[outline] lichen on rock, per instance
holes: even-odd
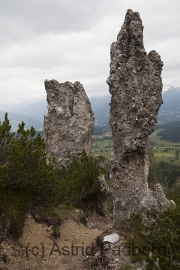
[[[162,103],[162,84],[161,73],[163,65],[161,58],[156,51],[151,51],[148,55],[145,51],[143,41],[143,28],[142,21],[138,12],[134,12],[129,9],[126,14],[124,23],[117,37],[117,42],[112,43],[111,48],[111,53],[110,74],[107,81],[111,95],[110,114],[110,124],[112,129],[113,147],[111,157],[112,176],[113,184],[114,212],[114,227],[121,227],[123,220],[129,218],[132,212],[139,212],[146,216],[146,210],[154,207],[159,210],[163,210],[169,206],[169,202],[165,197],[163,192],[160,187],[149,191],[147,177],[148,177],[149,165],[148,155],[149,151],[149,136],[154,130],[157,119],[157,113]],[[157,190],[161,191],[158,194]]]

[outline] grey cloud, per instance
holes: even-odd
[[[46,0],[37,0],[39,1],[31,0],[7,0],[5,1],[1,0],[0,19],[1,17],[0,31],[6,40],[10,36],[14,39],[25,38],[34,35],[42,35],[47,32],[54,33],[74,32],[85,31],[98,24],[103,17],[114,17],[123,18],[128,7],[140,12],[142,18],[150,40],[151,39],[158,39],[167,38],[167,34],[173,36],[180,32],[177,22],[179,18],[179,12],[180,4],[178,0],[168,1],[169,0],[152,1],[128,0],[113,0],[109,1],[105,0],[52,0],[54,1]]]
[[[14,99],[45,96],[44,85],[43,86],[44,79],[56,79],[62,82],[68,80],[73,82],[77,80],[82,82],[88,94],[107,93],[108,89],[106,82],[109,73],[110,49],[111,43],[115,40],[123,22],[126,11],[129,8],[140,13],[144,26],[144,39],[145,47],[147,52],[154,49],[160,54],[164,63],[163,80],[165,90],[169,85],[178,84],[180,63],[179,64],[180,55],[179,51],[180,39],[179,16],[180,4],[179,0],[161,0],[157,1],[127,0],[38,0],[0,0],[1,5],[0,12],[0,32],[1,36],[0,51],[0,90],[1,98],[9,100],[12,95]]]
[[[73,32],[82,31],[89,28],[97,23],[101,19],[102,13],[98,11],[103,8],[103,0],[90,0],[55,0],[51,1],[47,0],[30,0],[25,1],[23,0],[9,0],[3,1],[1,0],[1,7],[0,12],[1,22],[0,31],[4,38],[8,38],[9,34],[13,39],[18,39],[23,38],[34,35],[42,35],[47,32],[54,33],[63,33],[68,31]]]

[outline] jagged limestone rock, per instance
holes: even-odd
[[[157,114],[162,102],[162,87],[161,72],[163,65],[160,57],[156,51],[151,51],[147,56],[143,43],[143,25],[139,13],[129,9],[126,14],[124,23],[117,37],[117,42],[112,43],[111,48],[111,53],[110,74],[107,81],[111,95],[110,114],[110,123],[112,130],[113,146],[111,158],[113,188],[114,210],[113,218],[115,227],[121,227],[124,220],[130,217],[131,212],[141,212],[146,218],[146,212],[152,208],[159,210],[163,210],[169,206],[169,202],[165,197],[162,189],[160,185],[149,191],[147,177],[148,177],[149,165],[148,155],[149,151],[149,136],[154,130],[157,119]]]
[[[48,114],[44,118],[44,129],[46,146],[46,150],[49,157],[55,157],[59,166],[61,167],[63,166],[67,167],[71,164],[72,156],[74,156],[78,158],[84,149],[88,155],[92,147],[93,139],[94,117],[90,102],[81,83],[76,81],[74,84],[70,82],[60,83],[55,80],[45,80],[45,87],[47,94],[48,110]]]
[[[55,157],[59,167],[63,166],[68,167],[71,163],[73,155],[74,157],[79,158],[84,148],[87,154],[89,154],[93,143],[94,115],[88,98],[83,87],[80,82],[70,83],[71,82],[60,83],[55,80],[50,80],[52,81],[45,80],[45,88],[47,93],[48,113],[44,118],[44,129],[47,157]],[[99,214],[104,215],[108,215],[107,199],[110,193],[109,187],[106,183],[104,176],[99,177],[100,192],[96,199],[94,196],[94,207]]]

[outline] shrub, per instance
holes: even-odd
[[[17,191],[7,190],[5,189],[0,191],[0,213],[1,217],[0,224],[1,226],[0,241],[5,240],[2,238],[4,238],[9,234],[16,238],[17,238],[22,234],[22,230],[24,225],[25,214],[27,210],[29,202],[30,197],[26,194],[25,194],[21,191]],[[3,231],[8,233],[6,234],[5,232],[3,236]]]
[[[45,144],[44,140],[39,134],[37,135],[35,130],[32,126],[29,130],[24,130],[25,122],[20,123],[16,133],[11,133],[11,125],[10,125],[7,113],[6,112],[4,120],[0,125],[0,199],[0,213],[4,218],[3,224],[6,226],[11,234],[17,237],[21,234],[25,215],[29,205],[34,206],[50,207],[49,206],[57,207],[60,203],[75,204],[87,196],[99,193],[99,183],[98,178],[100,175],[105,173],[104,167],[102,165],[104,158],[100,156],[96,157],[88,156],[84,150],[79,161],[73,157],[72,163],[68,169],[63,168],[59,170],[57,165],[55,159],[48,159],[45,151]]]
[[[74,156],[70,166],[67,170],[63,169],[61,171],[62,176],[60,182],[61,187],[63,195],[63,201],[66,202],[77,203],[88,196],[94,194],[98,194],[100,190],[98,178],[100,175],[105,173],[105,170],[102,164],[104,162],[104,158],[101,156],[96,157],[90,156],[87,155],[85,151],[83,151],[80,160],[77,160]]]
[[[180,209],[178,205],[176,208],[170,208],[166,211],[164,213],[163,217],[157,222],[145,227],[142,223],[142,220],[139,214],[133,213],[130,218],[126,223],[126,225],[130,234],[130,238],[134,245],[139,246],[140,248],[144,246],[148,248],[148,250],[152,252],[152,256],[149,256],[149,254],[142,252],[140,257],[132,254],[132,261],[137,261],[137,259],[141,260],[145,258],[147,263],[146,270],[156,269],[155,266],[158,261],[159,265],[159,269],[170,270],[180,270],[180,228]]]

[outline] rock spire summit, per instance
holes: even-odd
[[[142,21],[138,12],[134,12],[129,9],[126,14],[124,22],[120,31],[117,37],[117,41],[112,43],[110,55],[111,55],[110,74],[107,81],[111,95],[110,114],[110,124],[112,129],[113,145],[111,160],[113,187],[114,211],[113,218],[115,227],[121,227],[123,220],[129,218],[132,212],[141,212],[146,219],[147,210],[154,208],[161,211],[169,206],[169,201],[166,199],[161,186],[158,184],[151,191],[148,187],[148,183],[149,161],[148,157],[149,151],[149,136],[154,130],[157,119],[157,113],[162,103],[162,84],[161,73],[163,65],[161,58],[156,51],[152,51],[147,54],[144,48],[143,39],[143,28]]]

